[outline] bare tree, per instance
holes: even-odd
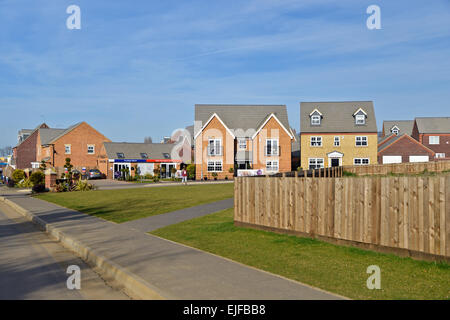
[[[144,138],[144,143],[152,143],[152,138],[149,136]]]
[[[0,156],[6,157],[7,156],[11,155],[12,153],[12,148],[11,146],[7,146],[3,148],[0,148]]]

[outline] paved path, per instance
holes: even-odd
[[[164,298],[171,299],[323,299],[339,299],[338,296],[271,274],[198,250],[132,229],[124,225],[112,223],[101,219],[58,206],[44,201],[19,194],[6,197],[31,212],[36,216],[58,229],[68,237],[73,238],[111,261],[144,280]]]
[[[118,189],[139,188],[157,187],[176,186],[180,186],[183,184],[180,182],[173,182],[167,181],[169,182],[149,183],[137,183],[114,180],[110,180],[100,179],[98,180],[89,180],[89,183],[96,185],[98,190],[114,190]],[[191,185],[198,185],[219,184],[223,184],[232,183],[235,181],[232,180],[228,181],[192,181],[188,182],[188,186]]]
[[[104,281],[81,260],[37,228],[37,227],[5,204],[0,203],[0,300],[7,299],[21,300],[30,299],[129,299],[126,295],[121,292],[106,285]],[[69,275],[65,273],[69,265],[78,265],[81,270],[81,290],[68,290],[66,282]]]
[[[122,223],[122,225],[144,232],[149,232],[163,227],[206,215],[233,207],[234,205],[234,198],[227,199],[202,205],[192,207],[171,212],[139,219],[128,222]]]

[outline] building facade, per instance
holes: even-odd
[[[350,101],[348,102],[302,102],[300,105],[300,113],[301,165],[302,169],[312,169],[328,167],[375,164],[377,163],[377,143],[378,138],[376,120],[372,101]]]
[[[195,105],[195,123],[194,134],[196,174],[196,179],[227,179],[244,172],[254,172],[251,174],[270,174],[278,172],[286,172],[291,170],[291,145],[295,137],[289,126],[286,106],[282,105]]]
[[[435,160],[450,160],[450,117],[419,117],[415,119],[412,133],[412,137],[428,148],[435,152]]]

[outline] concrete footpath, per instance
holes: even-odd
[[[223,200],[196,206],[162,214],[139,219],[123,223],[121,225],[144,232],[148,232],[156,230],[160,228],[174,224],[213,213],[230,208],[234,207],[234,198]]]
[[[76,253],[84,260],[100,269],[104,275],[112,277],[134,296],[144,299],[310,299],[342,299],[342,297],[281,277],[234,262],[205,252],[150,235],[122,225],[113,223],[18,193],[8,195],[3,193],[0,199],[11,206],[47,231],[51,235],[61,241],[62,244]]]

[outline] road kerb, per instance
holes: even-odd
[[[46,232],[85,261],[94,266],[106,277],[111,278],[119,284],[124,287],[125,291],[135,298],[146,300],[155,300],[174,299],[174,298],[164,294],[159,290],[138,276],[109,259],[99,254],[93,249],[87,246],[66,234],[58,228],[51,225],[29,211],[23,208],[12,201],[0,195],[0,200],[9,206]]]

